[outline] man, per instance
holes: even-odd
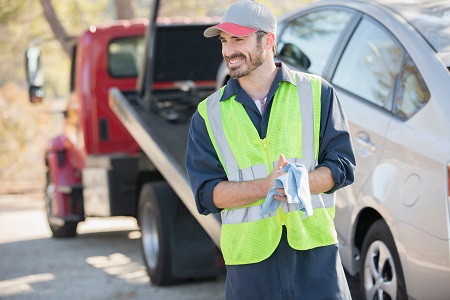
[[[226,299],[351,299],[339,256],[334,221],[335,191],[353,182],[355,161],[347,123],[341,107],[331,85],[319,77],[289,70],[286,65],[274,62],[277,19],[268,8],[254,1],[246,0],[233,4],[224,14],[221,23],[205,30],[205,37],[219,36],[222,46],[222,53],[231,77],[226,86],[209,97],[200,104],[191,121],[186,159],[186,166],[199,213],[205,214],[222,212],[221,249],[227,266]],[[261,213],[262,205],[276,178],[287,173],[282,170],[288,163],[304,165],[308,171],[306,177],[311,195],[312,215],[306,216],[298,204],[286,202],[288,192],[281,188],[277,189],[278,194],[274,196],[275,201],[280,201],[281,207],[269,213]]]

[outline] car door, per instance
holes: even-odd
[[[336,207],[336,226],[341,243],[345,246],[351,235],[351,226],[356,216],[352,216],[357,199],[364,199],[364,202],[375,206],[383,191],[380,187],[379,176],[373,176],[374,172],[378,174],[388,174],[390,166],[379,164],[384,152],[386,132],[393,117],[391,110],[396,81],[401,68],[402,59],[404,51],[394,38],[389,34],[388,30],[369,17],[363,17],[359,23],[346,47],[333,75],[331,82],[335,88],[348,120],[355,152],[357,165],[354,183],[339,192]]]

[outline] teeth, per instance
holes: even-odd
[[[233,60],[228,61],[232,64],[238,63],[238,62],[242,60],[243,59],[237,59]]]

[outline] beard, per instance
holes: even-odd
[[[233,78],[238,79],[248,75],[264,63],[263,52],[264,51],[260,43],[258,43],[256,49],[251,53],[247,56],[241,53],[237,53],[230,56],[224,58],[229,71],[229,75]],[[230,66],[229,61],[237,58],[241,58],[244,59],[245,63],[240,65],[236,67]]]

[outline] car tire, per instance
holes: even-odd
[[[159,286],[169,285],[177,282],[172,273],[171,258],[172,249],[171,248],[171,224],[176,208],[176,201],[179,201],[176,195],[166,182],[158,181],[157,182],[145,183],[140,190],[139,201],[138,221],[141,232],[141,247],[146,268],[152,284]]]
[[[381,299],[407,299],[406,286],[400,261],[393,237],[388,226],[384,220],[380,219],[373,223],[369,229],[363,241],[360,273],[360,282],[362,299],[368,300]]]
[[[63,220],[59,218],[54,215],[55,195],[55,189],[54,185],[51,181],[50,173],[47,171],[46,176],[45,201],[47,220],[51,231],[54,238],[68,238],[76,236],[77,232],[78,221],[73,221]]]

